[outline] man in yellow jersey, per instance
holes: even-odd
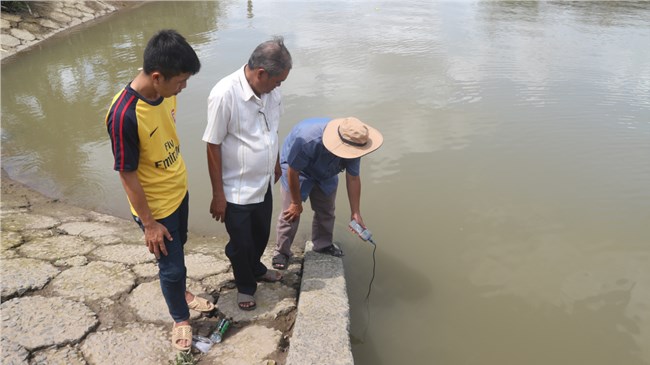
[[[192,339],[189,309],[200,311],[210,311],[215,308],[212,303],[191,293],[186,290],[186,272],[183,247],[187,239],[188,221],[188,195],[186,169],[180,150],[180,145],[176,129],[176,95],[187,86],[188,79],[200,70],[200,62],[195,52],[183,37],[174,30],[161,30],[150,39],[144,51],[143,68],[129,84],[115,96],[105,120],[112,145],[115,162],[114,169],[118,171],[135,220],[144,232],[145,243],[158,262],[161,289],[174,323],[172,331],[172,345],[179,350],[189,350]]]
[[[238,291],[237,300],[239,308],[243,310],[253,310],[257,306],[254,297],[258,281],[279,281],[282,275],[276,270],[268,270],[260,259],[268,243],[272,211],[272,185],[277,182],[281,174],[278,158],[278,129],[282,106],[279,86],[287,78],[292,66],[291,57],[280,36],[257,46],[251,55],[248,62],[236,71],[220,80],[213,88],[208,98],[208,120],[203,139],[207,144],[208,165],[213,194],[210,210],[212,216],[216,221],[224,222],[230,238],[225,251],[231,262]]]

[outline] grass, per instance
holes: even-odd
[[[182,352],[178,352],[175,361],[170,360],[169,365],[196,365],[198,362],[189,351],[185,352],[186,351],[180,351]]]

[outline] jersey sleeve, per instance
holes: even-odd
[[[110,109],[107,115],[106,120],[107,131],[110,137],[112,150],[114,157],[114,170],[119,171],[134,171],[138,168],[139,154],[139,147],[138,124],[135,109],[138,98],[124,91],[116,100]]]

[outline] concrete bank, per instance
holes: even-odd
[[[161,292],[154,258],[143,245],[142,233],[133,222],[71,206],[60,201],[47,198],[11,180],[3,173],[0,207],[1,231],[0,259],[1,321],[0,325],[2,364],[167,364],[175,355],[170,342],[171,321]],[[250,364],[285,363],[296,314],[297,290],[300,286],[302,255],[296,255],[280,283],[260,283],[256,296],[258,309],[248,312],[238,310],[235,301],[236,291],[229,262],[222,252],[224,243],[211,238],[191,235],[186,252],[189,288],[194,293],[217,302],[219,314],[231,318],[234,324],[221,344],[215,346],[206,354],[197,353],[198,364]],[[207,336],[219,319],[192,312],[192,324],[195,334]],[[262,260],[270,266],[271,257],[268,253]]]
[[[1,41],[1,49],[0,54],[3,59],[36,45],[40,42],[70,28],[101,18],[122,8],[135,6],[143,2],[133,1],[75,1],[27,1],[28,10],[21,14],[10,14],[3,10],[0,16]]]
[[[176,356],[170,345],[170,319],[159,286],[155,261],[142,244],[142,233],[133,222],[68,205],[60,201],[48,198],[10,179],[2,170],[0,209],[2,227],[0,245],[1,334],[0,349],[3,364],[39,364],[62,363],[71,365],[136,363],[143,365],[165,364]],[[223,253],[223,243],[211,238],[190,235],[186,257],[189,290],[217,303],[219,314],[232,319],[234,324],[223,342],[204,354],[194,351],[198,364],[353,364],[349,334],[349,311],[342,259],[313,252],[308,241],[306,255],[297,249],[280,283],[261,283],[256,294],[257,309],[249,312],[240,311],[235,304],[236,292],[229,262]],[[206,336],[216,327],[217,319],[192,312],[194,334]],[[269,248],[262,260],[269,267],[272,252]]]
[[[45,197],[12,180],[2,171],[0,270],[2,297],[0,308],[2,319],[0,350],[3,364],[37,364],[54,363],[77,364],[165,364],[174,356],[169,339],[169,317],[158,285],[155,261],[142,245],[142,235],[133,222],[70,206],[60,201]],[[349,309],[342,260],[312,252],[308,242],[306,256],[299,245],[294,245],[295,255],[281,283],[261,284],[257,296],[258,308],[251,312],[240,311],[235,305],[235,292],[228,260],[223,255],[223,243],[210,238],[191,235],[187,255],[189,283],[191,290],[218,302],[219,311],[236,322],[223,344],[213,347],[209,354],[196,354],[200,364],[267,364],[353,364],[349,335]],[[30,2],[32,14],[21,16],[2,13],[2,59],[10,57],[61,31],[92,21],[125,7],[138,5],[142,2],[86,1],[62,1],[58,2]],[[206,335],[216,323],[216,319],[203,317],[193,312],[194,334]],[[270,252],[263,258],[270,267]]]

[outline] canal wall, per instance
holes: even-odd
[[[153,282],[151,258],[140,255],[138,232],[133,223],[74,207],[69,207],[58,201],[47,198],[13,181],[2,170],[2,248],[2,339],[0,349],[5,362],[24,365],[32,361],[62,361],[69,364],[110,363],[116,359],[139,358],[138,364],[159,363],[169,359],[167,329],[161,325],[169,315],[159,304],[164,302]],[[216,351],[202,356],[199,364],[223,364],[235,362],[251,364],[354,364],[349,336],[350,314],[342,259],[313,252],[308,241],[304,251],[296,252],[281,284],[263,284],[258,293],[258,310],[244,313],[235,308],[231,274],[226,258],[205,249],[188,253],[196,290],[206,290],[219,298],[218,308],[238,321],[231,339],[218,346]],[[141,5],[143,1],[58,1],[54,2],[28,2],[29,10],[20,15],[1,12],[0,17],[2,62],[67,29],[87,25],[121,9]],[[39,248],[43,240],[52,246],[67,245],[72,237],[75,248],[79,241],[102,252],[52,259],[59,248]],[[120,284],[111,275],[121,275],[114,267],[130,269],[136,275],[125,279],[122,286],[112,291],[97,291],[92,278],[107,274],[107,282]],[[210,329],[211,319],[195,319],[195,333],[205,334]],[[52,335],[48,330],[76,333],[73,337]],[[207,238],[194,237],[209,246]],[[54,307],[58,312],[45,317]],[[41,274],[35,283],[34,272]],[[63,275],[67,272],[75,272],[80,275]],[[67,319],[53,322],[48,318]],[[59,288],[51,286],[55,279]],[[122,226],[131,228],[123,232]],[[270,263],[267,251],[265,259]]]
[[[84,24],[89,25],[89,23],[125,7],[132,7],[143,3],[136,1],[132,2],[126,1],[78,1],[32,1],[26,2],[27,9],[19,14],[8,13],[3,9],[0,15],[0,27],[1,31],[0,44],[1,48],[0,52],[3,60],[14,55],[19,52],[30,48],[42,41],[70,28]]]

